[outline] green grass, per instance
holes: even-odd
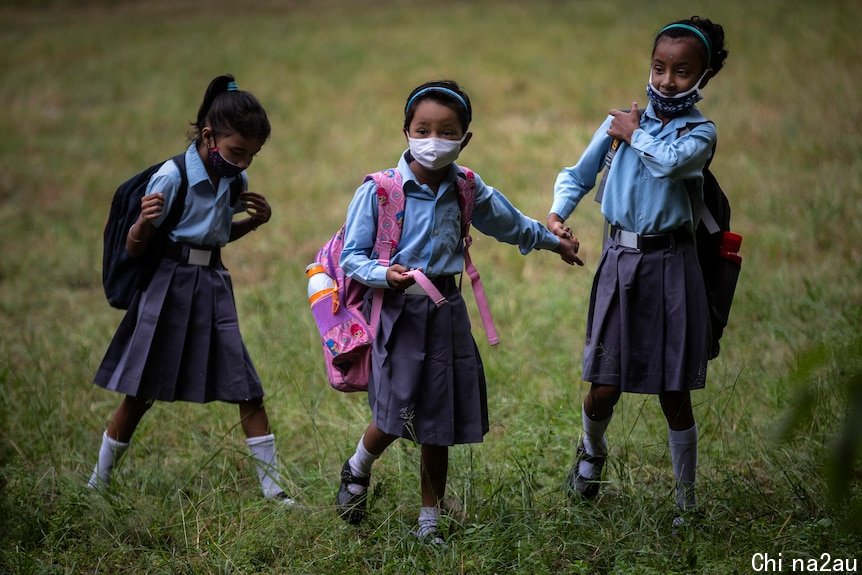
[[[0,572],[25,573],[750,573],[755,552],[791,558],[858,558],[862,549],[859,438],[862,341],[862,109],[859,105],[862,5],[854,1],[684,2],[429,2],[387,1],[256,2],[240,9],[225,2],[90,2],[0,3],[0,83],[5,99],[0,121],[0,270]],[[733,225],[743,236],[743,273],[721,356],[711,364],[707,390],[693,394],[701,437],[699,488],[702,507],[691,528],[672,536],[672,479],[664,421],[654,397],[624,396],[610,430],[611,458],[604,495],[593,504],[569,504],[561,488],[580,428],[580,360],[589,290],[599,253],[600,218],[589,197],[571,219],[586,259],[585,269],[571,269],[547,252],[526,257],[477,233],[473,252],[486,284],[503,343],[490,349],[478,324],[475,333],[487,368],[491,430],[483,444],[452,449],[449,494],[463,506],[445,551],[418,545],[408,534],[418,511],[418,448],[400,441],[375,466],[371,514],[359,529],[343,525],[331,507],[341,462],[352,450],[369,416],[364,396],[338,394],[326,387],[316,333],[304,300],[304,266],[343,220],[347,204],[365,173],[393,165],[403,147],[401,108],[411,88],[427,79],[454,77],[468,89],[474,104],[473,140],[461,158],[529,215],[543,220],[559,168],[573,164],[609,108],[643,103],[651,36],[660,25],[695,12],[726,26],[730,55],[726,67],[707,89],[701,109],[718,124],[720,139],[714,170],[733,201]],[[287,512],[261,500],[233,405],[156,405],[144,420],[107,494],[84,490],[102,430],[120,397],[89,384],[121,315],[107,306],[100,286],[101,232],[113,188],[132,173],[183,148],[186,130],[209,79],[227,70],[264,102],[274,128],[250,173],[252,188],[266,194],[275,210],[271,223],[225,251],[234,278],[243,333],[264,382],[284,473],[303,508]]]

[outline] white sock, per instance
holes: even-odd
[[[280,485],[281,481],[280,475],[277,469],[278,465],[275,442],[275,438],[273,434],[247,438],[246,442],[255,461],[256,469],[260,482],[264,497],[269,498],[274,498],[279,496],[284,491]]]
[[[364,446],[364,434],[358,443],[354,455],[349,459],[349,463],[351,474],[357,477],[366,477],[370,476],[371,468],[374,461],[380,456],[371,454]],[[352,483],[348,485],[348,491],[353,494],[359,494],[365,492],[368,487]]]
[[[583,441],[584,447],[588,455],[604,457],[607,456],[608,448],[605,432],[610,422],[612,415],[601,421],[596,421],[589,418],[584,407],[582,407],[582,418],[584,434]],[[589,479],[597,479],[595,465],[583,460],[579,463],[578,472],[582,477]]]
[[[676,504],[682,511],[696,505],[695,488],[695,483],[697,464],[697,455],[698,437],[697,426],[693,425],[690,429],[681,431],[669,430],[669,444],[676,483]]]
[[[420,509],[418,524],[418,528],[415,533],[417,537],[423,537],[429,534],[436,532],[440,513],[440,509],[437,507],[427,507],[423,506]]]
[[[104,430],[97,463],[88,482],[88,487],[93,488],[108,486],[114,464],[117,463],[123,454],[129,446],[128,442],[124,443],[116,440],[108,436]]]

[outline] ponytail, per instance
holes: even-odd
[[[208,125],[218,135],[238,133],[244,137],[265,142],[269,137],[271,128],[265,111],[255,96],[249,92],[238,89],[234,76],[230,74],[216,76],[208,86],[198,111],[196,121],[191,123],[190,140],[200,144],[201,130]]]

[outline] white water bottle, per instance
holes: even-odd
[[[308,286],[307,291],[309,304],[313,305],[319,299],[335,291],[335,287],[333,279],[327,275],[323,267],[320,263],[315,262],[310,264],[306,268],[306,274],[308,278]]]

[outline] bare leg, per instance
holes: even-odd
[[[448,447],[444,446],[422,445],[421,450],[421,483],[422,507],[439,507],[440,503],[444,497],[448,471]]]
[[[107,433],[109,437],[117,441],[125,443],[129,442],[137,426],[144,415],[152,405],[152,401],[128,396],[126,396],[117,409],[107,427]]]
[[[270,434],[270,428],[268,418],[262,400],[258,399],[256,400],[240,402],[239,406],[241,425],[247,438],[264,436]]]
[[[378,458],[387,447],[396,440],[398,436],[386,434],[379,429],[374,423],[370,423],[366,429],[363,439],[363,445],[368,452]]]
[[[585,412],[590,419],[594,421],[603,421],[609,418],[613,414],[613,410],[621,395],[619,386],[592,384],[590,389],[585,398],[583,406]]]
[[[691,401],[690,392],[686,391],[682,392],[667,392],[659,395],[660,403],[670,429],[680,431],[690,429],[695,423]]]

